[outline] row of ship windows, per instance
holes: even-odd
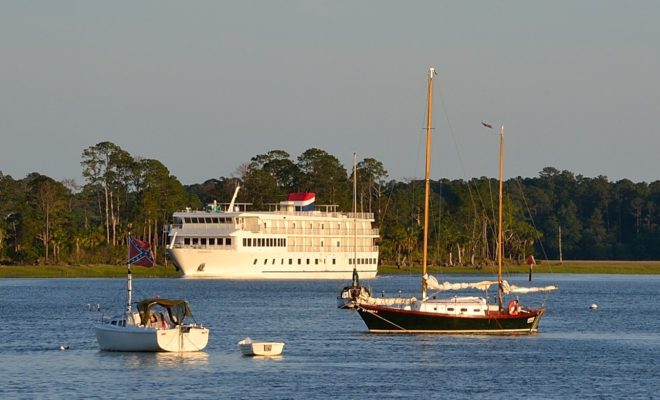
[[[286,238],[243,238],[243,246],[246,247],[286,247]]]
[[[377,264],[377,259],[375,258],[359,258],[357,260],[356,258],[358,266],[359,265],[362,264]],[[349,265],[352,265],[353,263],[353,259],[349,259]]]
[[[230,237],[219,237],[217,238],[184,238],[184,245],[206,245],[231,246],[232,241]]]
[[[359,258],[357,264],[377,264],[377,259],[375,258]],[[303,260],[305,260],[307,265],[311,265],[312,259],[305,259],[297,258],[297,265],[303,265]],[[314,264],[317,265],[320,263],[325,264],[325,260],[314,259]],[[290,258],[289,257],[288,262],[289,266],[294,264],[294,259]],[[284,266],[285,258],[280,259],[280,264]],[[258,259],[256,257],[253,262],[253,265],[256,265],[258,263]],[[267,265],[269,260],[264,258],[263,263],[265,265]],[[276,259],[272,259],[271,265],[276,265]],[[332,258],[332,264],[335,265],[336,263],[336,259]],[[349,259],[349,264],[353,264],[353,259]]]
[[[220,223],[225,224],[229,224],[233,223],[233,219],[225,217],[183,217],[182,220],[187,224],[206,223],[210,224],[212,223],[216,224]],[[181,219],[179,219],[176,223],[181,224]]]

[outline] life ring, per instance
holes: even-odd
[[[508,313],[511,315],[518,315],[520,311],[520,307],[517,300],[511,300],[508,304]]]

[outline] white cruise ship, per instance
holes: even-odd
[[[272,205],[270,211],[247,211],[248,204],[235,204],[238,188],[227,206],[215,202],[203,210],[186,210],[173,213],[174,223],[169,226],[168,254],[184,278],[257,279],[351,279],[354,267],[363,279],[375,278],[377,272],[378,258],[378,230],[372,227],[373,213],[343,213],[338,211],[336,205],[314,206],[314,193],[291,193],[287,200]]]

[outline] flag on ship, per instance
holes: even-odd
[[[155,263],[155,258],[153,252],[149,243],[144,242],[129,235],[129,254],[128,265],[139,265],[147,267],[152,267]]]
[[[315,194],[307,192],[299,192],[295,193],[290,193],[288,196],[288,201],[293,203],[296,211],[312,211],[315,209],[314,205],[315,199]]]

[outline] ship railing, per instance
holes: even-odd
[[[276,214],[298,216],[314,216],[335,218],[354,219],[352,218],[372,220],[374,219],[374,214],[367,212],[353,213],[351,212],[347,213],[336,211],[338,212],[318,211],[317,210],[311,211],[299,211],[277,210],[272,213]]]
[[[289,245],[286,249],[290,252],[333,252],[350,253],[355,251],[359,253],[366,252],[378,252],[379,246],[372,245],[364,246],[333,246],[305,245]]]
[[[277,234],[300,235],[312,235],[335,236],[351,236],[355,235],[362,236],[379,236],[379,228],[359,229],[354,233],[352,229],[320,228],[295,228],[273,227],[266,227],[260,231],[267,234]],[[256,233],[258,231],[250,230],[252,232]]]

